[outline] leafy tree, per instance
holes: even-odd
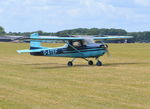
[[[0,26],[0,35],[5,35],[5,31],[3,27]]]
[[[0,35],[4,35],[5,34],[9,35],[22,36],[31,36],[29,35],[36,32],[40,34],[38,35],[47,36],[62,36],[77,35],[95,35],[99,36],[108,35],[127,35],[134,36],[134,38],[130,39],[128,39],[128,42],[150,42],[150,31],[140,32],[127,32],[126,30],[120,29],[110,28],[112,29],[102,28],[103,29],[95,28],[90,28],[92,29],[84,28],[79,28],[67,30],[59,31],[55,33],[45,32],[44,32],[41,30],[33,32],[22,32],[24,33],[18,32],[13,32],[5,33],[4,28],[0,27]],[[106,41],[109,42],[113,42],[115,43],[120,42],[124,42],[124,40],[118,40],[114,41]]]

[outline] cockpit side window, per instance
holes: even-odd
[[[75,47],[86,47],[87,43],[85,40],[79,40],[77,41],[69,41],[69,44]]]
[[[69,44],[75,47],[83,47],[84,45],[83,46],[83,41],[81,40],[77,40],[79,41],[70,41]]]
[[[73,41],[73,46],[76,47],[81,47],[81,43],[78,41],[74,42]]]

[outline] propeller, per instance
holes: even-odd
[[[111,55],[108,49],[108,47],[109,46],[105,45],[104,44],[106,52],[108,57],[112,56]]]
[[[108,45],[106,44],[102,41],[101,41],[104,46],[105,49],[108,57],[111,57],[111,55],[108,49]]]

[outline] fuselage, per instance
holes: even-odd
[[[69,44],[69,45],[67,44],[62,47],[52,48],[47,48],[47,49],[40,52],[29,53],[32,55],[37,56],[44,56],[59,57],[64,57],[79,58],[85,58],[94,57],[98,57],[103,55],[107,52],[103,44],[90,43],[92,44],[88,44],[79,46],[74,46]],[[29,48],[32,49],[42,49],[40,48]]]

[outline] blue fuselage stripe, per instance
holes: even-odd
[[[97,49],[93,48],[95,49],[89,49],[83,50],[79,50],[80,52],[84,52],[95,51],[104,50],[106,49],[95,48]],[[74,50],[65,50],[64,49],[63,54],[65,54],[68,53],[66,54],[71,53],[78,53],[78,51]]]

